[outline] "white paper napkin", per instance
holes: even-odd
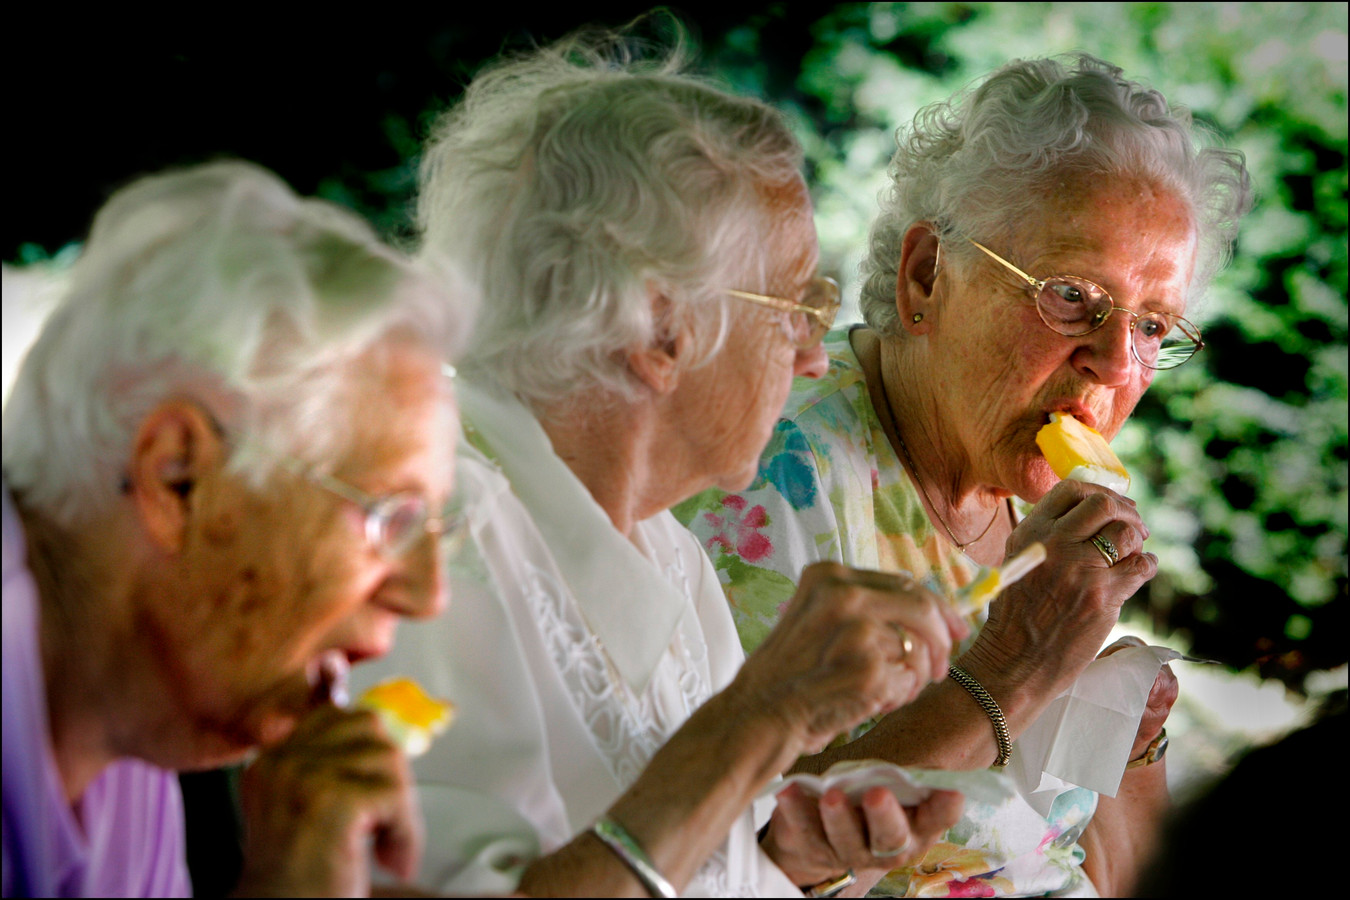
[[[1154,681],[1162,665],[1184,655],[1162,646],[1130,646],[1093,661],[1070,688],[1061,694],[1017,740],[1009,769],[1020,792],[1030,800],[1042,793],[1052,798],[1063,781],[1115,797]]]

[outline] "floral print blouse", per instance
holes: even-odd
[[[846,329],[826,336],[829,370],[820,380],[798,379],[766,449],[754,484],[740,493],[704,492],[672,510],[708,551],[729,600],[742,645],[749,654],[765,639],[793,594],[803,566],[828,559],[859,568],[909,572],[934,589],[950,593],[972,581],[980,567],[938,534],[887,438],[869,397],[861,367],[851,347]],[[1076,842],[1096,810],[1096,793],[1067,784],[1051,801],[1038,796],[1035,807],[1020,795],[997,806],[967,802],[964,816],[917,865],[895,870],[872,893],[915,897],[1096,896],[1094,888],[1080,867],[1085,854]],[[876,723],[860,725],[850,737],[857,737]]]

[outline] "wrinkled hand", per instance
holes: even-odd
[[[245,771],[241,788],[245,829],[244,869],[239,892],[259,896],[366,896],[370,891],[369,842],[373,837],[376,860],[405,881],[415,876],[423,842],[422,821],[416,803],[410,768],[404,754],[386,735],[372,711],[348,711],[325,705],[302,719],[289,739],[267,750]]]
[[[837,735],[860,722],[908,703],[931,681],[945,677],[951,645],[968,634],[968,627],[939,599],[906,575],[857,570],[835,563],[819,563],[805,568],[797,591],[774,630],[745,663],[731,687],[751,708],[785,719],[789,734],[797,735],[797,754],[816,753]],[[908,653],[904,651],[905,636],[913,643]]]
[[[891,870],[920,859],[946,830],[958,822],[964,807],[964,795],[953,791],[936,791],[916,807],[902,808],[892,792],[882,787],[873,787],[863,794],[861,806],[853,807],[842,790],[832,789],[818,798],[809,795],[794,783],[778,793],[778,804],[761,847],[797,885],[817,884],[852,869],[861,881],[874,883]]]
[[[1149,533],[1133,501],[1104,487],[1064,480],[1047,493],[1009,537],[1005,551],[1009,558],[1037,540],[1045,545],[1048,557],[1042,565],[1005,591],[991,606],[988,622],[971,651],[995,669],[1049,680],[1046,688],[1067,686],[1093,659],[1118,618],[1121,605],[1157,572],[1157,557],[1142,548]],[[1120,560],[1111,567],[1089,539],[1100,533],[1116,546]]]
[[[1171,709],[1179,695],[1179,684],[1169,665],[1162,665],[1153,685],[1128,759],[1132,760],[1141,756],[1163,728]],[[1131,646],[1146,646],[1145,642],[1135,636],[1127,635],[1112,643],[1099,654],[1100,659]]]

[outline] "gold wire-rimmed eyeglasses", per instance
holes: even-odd
[[[822,340],[832,325],[840,307],[840,288],[832,278],[819,276],[812,279],[799,302],[777,297],[733,289],[724,289],[727,294],[768,308],[790,313],[793,338],[798,349],[810,349]]]
[[[280,461],[284,468],[361,509],[364,515],[364,536],[369,545],[390,560],[406,555],[424,534],[436,535],[441,552],[448,557],[455,556],[468,534],[468,522],[454,500],[438,515],[433,517],[428,499],[414,491],[403,491],[383,496],[374,496],[292,457],[282,457]]]
[[[1097,330],[1118,310],[1131,317],[1131,350],[1137,361],[1146,368],[1160,370],[1175,368],[1192,358],[1204,345],[1198,327],[1181,316],[1162,312],[1137,313],[1115,305],[1110,293],[1089,279],[1070,275],[1055,275],[1042,280],[1034,278],[980,243],[970,240],[972,244],[1022,279],[1034,291],[1037,310],[1043,322],[1054,331],[1065,336],[1082,336]]]

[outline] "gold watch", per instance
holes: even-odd
[[[1138,758],[1129,761],[1126,766],[1126,770],[1153,764],[1162,760],[1170,743],[1164,727]]]
[[[857,879],[853,870],[849,869],[843,875],[823,881],[817,884],[800,888],[806,898],[826,898],[833,897],[855,883]]]

